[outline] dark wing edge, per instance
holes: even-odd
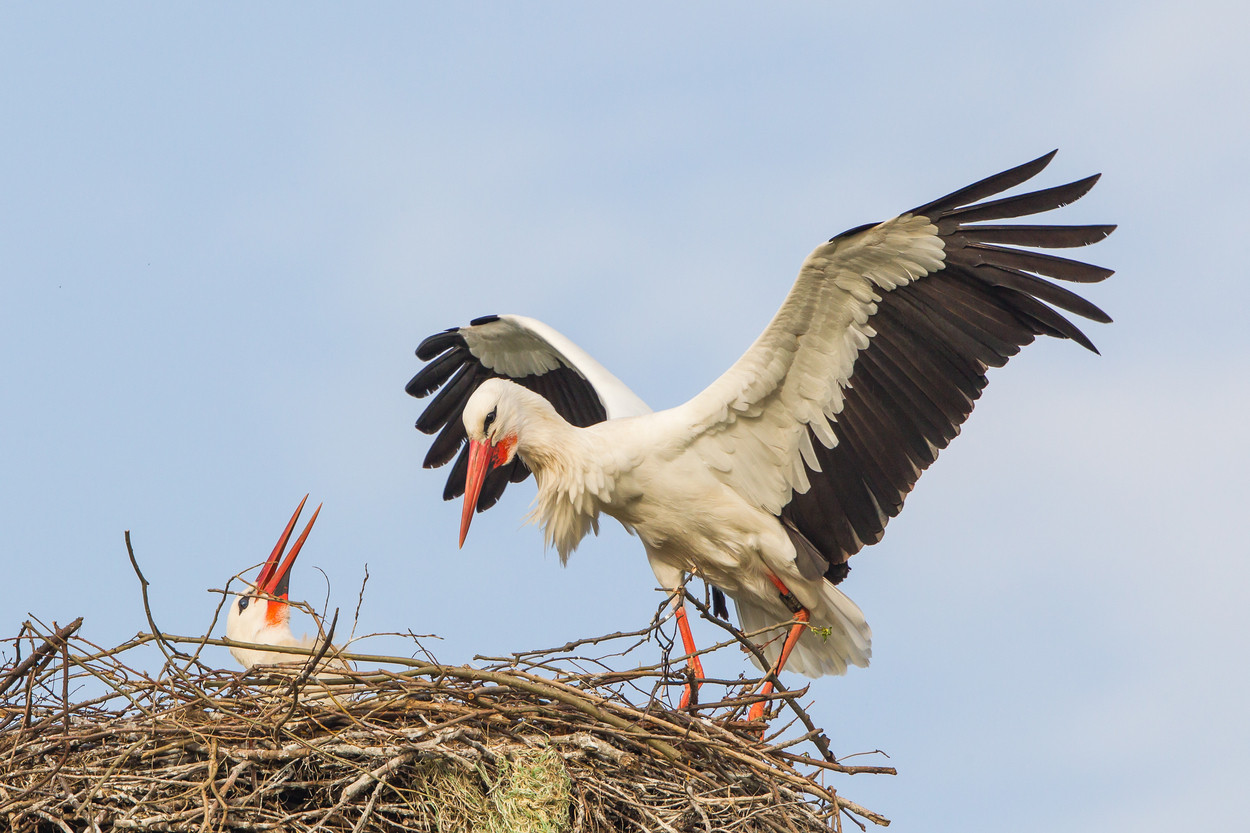
[[[834,585],[846,577],[848,557],[881,539],[888,520],[897,515],[918,477],[959,432],[987,382],[987,368],[1000,366],[1038,335],[1068,338],[1097,353],[1093,344],[1059,309],[1100,323],[1112,320],[1100,308],[1046,278],[1079,283],[1104,281],[1113,270],[1032,250],[1087,246],[1110,235],[1114,225],[999,225],[994,221],[1046,212],[1079,199],[1097,183],[1098,175],[1052,188],[985,201],[1034,177],[1053,159],[1054,153],[988,178],[911,211],[934,222],[945,245],[944,267],[883,295],[868,323],[876,333],[857,357],[845,393],[843,408],[832,425],[838,444],[828,449],[813,435],[812,442],[821,471],[809,471],[811,488],[795,496],[780,514],[806,572],[822,572]]]
[[[428,363],[406,384],[405,391],[416,399],[435,394],[417,420],[415,427],[425,434],[437,434],[423,461],[424,468],[437,468],[454,460],[443,493],[444,500],[453,500],[464,495],[468,458],[468,446],[461,416],[469,397],[488,378],[505,378],[525,386],[548,400],[562,417],[572,424],[582,427],[606,420],[606,410],[595,389],[579,372],[565,364],[553,350],[558,366],[549,371],[521,376],[511,376],[489,368],[471,348],[465,333],[474,328],[512,326],[497,315],[477,317],[466,327],[453,327],[425,338],[416,349],[416,357]],[[475,509],[480,512],[494,505],[502,495],[508,483],[524,481],[531,473],[518,456],[513,462],[488,473]]]

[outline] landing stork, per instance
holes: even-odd
[[[1101,282],[1113,271],[1035,250],[1085,246],[1107,237],[1114,225],[998,224],[1062,207],[1089,192],[1099,176],[1019,195],[993,198],[1035,176],[1052,160],[1053,152],[882,222],[861,226],[833,237],[809,254],[780,310],[743,356],[707,388],[679,407],[653,413],[636,395],[568,339],[543,323],[516,315],[488,316],[428,337],[416,351],[427,364],[406,387],[417,398],[439,391],[417,421],[417,429],[437,435],[424,461],[429,468],[455,460],[443,497],[465,496],[460,535],[462,545],[474,513],[494,504],[507,484],[534,474],[539,488],[533,516],[564,562],[605,513],[639,536],[660,585],[676,595],[685,574],[697,574],[734,599],[742,629],[749,633],[792,622],[785,640],[756,637],[769,663],[815,677],[869,664],[871,632],[860,610],[837,586],[849,573],[848,558],[879,539],[919,477],[960,430],[987,381],[986,369],[1002,365],[1039,334],[1070,339],[1096,353],[1093,343],[1056,308],[1096,321],[1111,321],[1101,309],[1047,278],[1080,283]],[[679,629],[696,678],[703,676],[680,597],[674,595]]]

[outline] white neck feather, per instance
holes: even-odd
[[[576,427],[565,421],[545,399],[526,391],[521,403],[523,420],[518,432],[517,450],[522,459],[534,474],[538,487],[536,502],[528,520],[541,524],[547,545],[556,547],[563,564],[586,535],[598,531],[598,516],[605,502],[610,499],[614,478],[610,468],[610,457],[596,431]]]

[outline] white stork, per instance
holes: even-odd
[[[308,649],[317,647],[318,641],[310,636],[295,637],[290,627],[290,606],[288,600],[290,572],[321,510],[320,504],[284,559],[283,554],[307,499],[307,494],[295,511],[263,567],[255,584],[248,583],[252,592],[240,595],[229,607],[226,629],[226,638],[238,642]],[[307,663],[310,655],[267,651],[231,646],[230,651],[239,663],[249,669],[257,665],[284,663]],[[348,666],[343,660],[335,660],[331,663],[339,670],[346,670]]]
[[[568,339],[539,321],[514,315],[488,316],[424,339],[416,355],[428,363],[406,387],[417,398],[442,388],[417,420],[417,429],[438,435],[424,460],[426,468],[447,464],[468,438],[448,478],[444,499],[465,495],[460,536],[462,546],[473,514],[494,504],[506,485],[534,473],[539,491],[533,515],[564,561],[605,512],[638,536],[661,586],[675,593],[688,573],[698,575],[734,599],[742,629],[749,633],[793,621],[785,641],[759,644],[771,664],[815,677],[869,664],[871,632],[859,608],[835,586],[847,576],[849,556],[878,540],[920,475],[959,431],[986,383],[987,367],[1000,366],[1039,334],[1071,339],[1097,353],[1093,345],[1057,308],[1103,323],[1111,319],[1096,306],[1045,277],[1081,283],[1102,281],[1113,271],[1034,250],[1083,246],[1105,238],[1115,226],[995,224],[1061,207],[1088,193],[1098,176],[1038,191],[989,199],[1030,179],[1051,162],[1053,152],[883,222],[861,226],[833,237],[809,254],[780,310],[742,357],[710,386],[679,407],[653,413],[636,395]],[[681,601],[675,600],[678,625],[696,678],[702,675]]]

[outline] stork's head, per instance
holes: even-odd
[[[463,546],[486,476],[492,470],[512,462],[517,453],[518,438],[524,421],[524,395],[530,393],[514,383],[499,379],[491,379],[482,383],[467,401],[462,417],[469,444],[469,453],[459,545]]]
[[[308,524],[283,560],[283,553],[306,500],[307,495],[297,508],[263,567],[254,585],[249,582],[250,592],[239,595],[231,602],[227,619],[226,634],[229,639],[260,644],[291,644],[292,639],[289,626],[290,610],[288,599],[290,571],[319,513],[321,506],[314,512]],[[258,661],[252,655],[259,652],[231,649],[232,653],[244,666],[249,667]]]

